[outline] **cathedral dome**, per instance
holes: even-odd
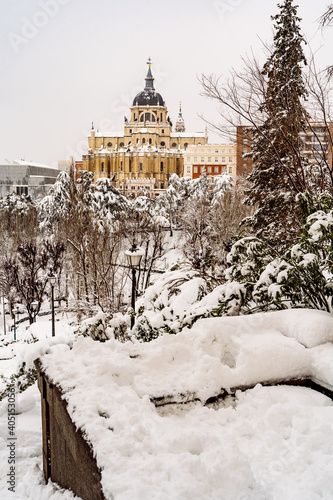
[[[145,79],[146,84],[144,90],[138,93],[135,97],[133,101],[133,106],[164,106],[164,101],[161,95],[155,91],[154,86],[154,79],[151,72],[151,65],[149,59],[148,66],[148,70],[147,75]]]
[[[164,102],[162,96],[158,93],[154,91],[145,89],[137,94],[133,101],[133,106],[164,106]]]

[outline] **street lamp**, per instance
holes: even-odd
[[[15,306],[12,310],[12,311],[14,318],[14,341],[16,341],[16,315],[18,312],[18,308],[16,307]]]
[[[39,304],[39,302],[37,301],[33,301],[33,303],[32,301],[30,305],[32,310],[33,311],[35,311],[33,312],[37,311]],[[33,322],[36,322],[36,315],[33,319]]]
[[[136,286],[136,270],[139,266],[143,255],[143,250],[134,243],[131,248],[125,252],[128,260],[128,263],[132,270],[132,287],[131,306],[133,310],[133,313],[131,317],[131,328],[132,330],[135,322],[134,314],[135,310]]]
[[[52,315],[52,336],[55,336],[55,321],[54,302],[54,285],[56,284],[56,280],[57,280],[56,276],[52,274],[51,273],[48,277],[51,287],[51,297]]]

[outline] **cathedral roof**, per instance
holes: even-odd
[[[144,90],[138,93],[135,97],[133,101],[133,106],[164,106],[164,101],[161,95],[155,91],[154,86],[154,79],[152,75],[150,58],[148,64],[148,69],[147,74],[145,80],[145,86]]]

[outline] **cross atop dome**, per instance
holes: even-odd
[[[147,62],[148,66],[148,69],[145,81],[146,81],[145,89],[150,89],[154,90],[154,79],[151,70],[151,58],[149,57]]]
[[[152,74],[151,68],[152,62],[150,56],[147,61],[148,66],[148,70],[145,79],[145,85],[144,90],[138,93],[135,97],[133,101],[133,106],[165,106],[164,101],[161,95],[155,91],[154,84],[154,78]]]

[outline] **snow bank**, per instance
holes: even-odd
[[[102,471],[102,485],[107,498],[122,500],[141,500],[145,498],[191,500],[231,498],[262,499],[273,498],[271,490],[286,498],[297,498],[287,493],[298,487],[301,471],[314,461],[313,474],[317,473],[328,484],[320,468],[328,458],[332,467],[333,429],[331,425],[328,436],[330,446],[325,446],[319,461],[315,462],[314,456],[302,443],[296,454],[291,450],[303,437],[306,443],[314,443],[320,427],[323,436],[324,422],[333,417],[333,410],[330,400],[305,388],[290,388],[294,403],[283,401],[286,392],[259,387],[245,394],[238,393],[236,407],[223,408],[223,413],[201,405],[209,399],[237,386],[253,386],[259,383],[305,378],[314,374],[320,379],[324,370],[327,383],[333,386],[333,369],[328,365],[333,354],[332,344],[327,344],[333,333],[333,318],[328,313],[306,310],[289,310],[247,316],[201,319],[190,329],[186,329],[177,335],[164,335],[147,344],[129,342],[121,344],[112,339],[102,344],[87,338],[79,338],[70,350],[66,345],[49,346],[41,361],[48,376],[62,388],[73,422],[82,429],[93,446],[98,465]],[[161,398],[168,401],[191,403],[157,408],[150,400]],[[294,476],[281,484],[281,478],[293,464]],[[307,496],[307,488],[312,487],[307,475],[301,498],[318,498]],[[327,410],[313,410],[314,401],[321,407],[328,406]],[[248,404],[252,393],[259,397]],[[227,432],[232,432],[234,439],[226,438]],[[294,429],[297,418],[301,429]],[[234,436],[242,436],[241,442]]]

